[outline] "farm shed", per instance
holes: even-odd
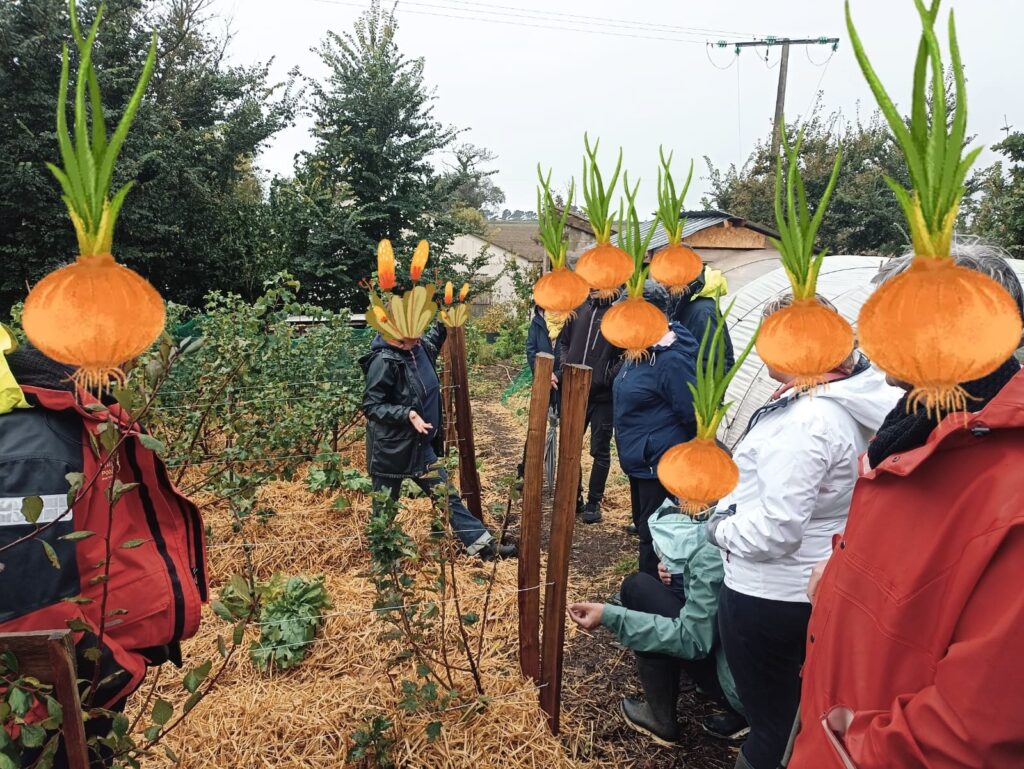
[[[488,231],[485,236],[463,235],[457,236],[449,250],[472,258],[486,248],[488,263],[481,273],[487,277],[498,277],[497,281],[489,294],[477,295],[474,300],[475,305],[484,305],[509,301],[515,297],[512,281],[504,275],[506,262],[510,260],[527,270],[544,271],[546,264],[544,249],[540,242],[537,221],[493,221],[488,223]],[[567,221],[568,253],[570,263],[574,263],[578,256],[594,244],[595,240],[589,222],[581,216],[570,214]]]
[[[834,255],[825,258],[818,280],[818,292],[830,300],[854,327],[861,307],[875,288],[871,280],[888,257],[876,256]],[[754,411],[769,400],[777,385],[768,375],[765,366],[754,349],[729,386],[725,400],[734,402],[717,435],[730,449],[738,441]],[[738,354],[748,343],[758,324],[762,308],[772,298],[792,289],[781,267],[777,267],[731,293],[724,302],[736,301],[728,321],[734,347]],[[1010,264],[1024,281],[1024,261],[1011,259]]]
[[[769,238],[778,236],[773,229],[723,211],[712,209],[708,210],[683,212],[681,216],[685,221],[683,232],[683,243],[694,249],[706,263],[725,274],[731,290],[735,291],[776,267],[779,256]],[[656,227],[647,252],[648,260],[667,245],[668,237],[663,227],[658,222],[650,222],[642,226],[645,237],[650,227]]]

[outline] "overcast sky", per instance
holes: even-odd
[[[437,91],[436,116],[445,123],[468,129],[463,138],[497,153],[497,182],[506,193],[508,209],[534,207],[537,162],[554,169],[554,178],[564,184],[581,169],[583,131],[600,138],[606,159],[621,145],[632,177],[642,179],[640,206],[650,212],[654,207],[658,144],[675,151],[677,174],[691,156],[696,162],[695,181],[686,203],[695,209],[707,187],[705,154],[719,167],[746,161],[755,141],[769,132],[775,104],[779,49],[746,49],[738,58],[731,47],[708,49],[706,42],[739,36],[840,37],[834,58],[828,46],[793,47],[785,112],[790,120],[806,113],[820,88],[826,110],[868,114],[875,105],[848,43],[841,0],[549,0],[409,0],[398,3],[399,45],[406,55],[425,58],[427,83]],[[1020,67],[1007,65],[1018,57],[1024,5],[1010,0],[944,0],[942,7],[944,43],[946,12],[954,7],[970,97],[969,130],[988,146],[1003,137],[1004,116],[1016,129],[1024,129],[1024,101],[1020,97]],[[318,76],[324,71],[312,49],[328,30],[346,32],[368,3],[364,0],[215,0],[214,12],[230,20],[235,34],[230,59],[243,64],[275,57],[273,75],[282,78],[296,65],[305,75]],[[912,0],[852,0],[854,20],[876,69],[897,103],[908,103],[913,60],[920,28]],[[311,147],[308,119],[279,135],[260,161],[270,174],[290,174],[295,153]]]

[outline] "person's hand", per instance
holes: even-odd
[[[667,586],[671,586],[672,577],[664,563],[659,562],[658,567],[658,575],[662,583]]]
[[[827,559],[815,564],[811,572],[806,593],[812,605],[814,604],[821,579],[828,562]]]
[[[417,432],[424,435],[428,434],[433,429],[433,425],[424,421],[415,410],[411,410],[409,414],[409,421]]]
[[[592,630],[598,627],[601,623],[603,612],[603,604],[599,603],[585,602],[571,604],[568,610],[570,618],[580,627],[585,630]]]
[[[556,374],[552,373],[551,378],[551,388],[558,391],[559,386],[559,382],[558,378]]]

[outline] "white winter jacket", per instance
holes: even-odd
[[[807,603],[806,589],[812,566],[830,555],[832,536],[844,529],[853,490],[858,474],[858,457],[903,393],[887,384],[882,373],[870,366],[853,375],[798,395],[791,391],[755,413],[733,456],[741,474],[736,490],[716,506],[720,512],[735,504],[735,513],[719,522],[713,537],[725,553],[725,585],[738,592],[767,599]]]

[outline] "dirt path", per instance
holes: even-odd
[[[582,632],[569,622],[563,682],[563,709],[576,721],[590,725],[589,757],[612,767],[634,767],[638,769],[729,769],[735,764],[735,748],[706,737],[699,724],[701,718],[714,712],[714,707],[700,696],[689,692],[680,696],[679,713],[684,736],[679,748],[664,749],[624,726],[618,710],[622,697],[640,695],[632,654],[617,645],[607,631]],[[602,522],[592,525],[576,524],[570,566],[569,600],[604,600],[616,592],[624,576],[636,570],[636,540],[624,530],[630,521],[628,484],[613,455],[613,471],[609,479]],[[516,372],[502,366],[474,369],[472,380],[475,433],[486,502],[495,505],[494,479],[514,474],[521,457],[525,431],[528,392],[503,405],[499,397]],[[545,544],[550,522],[550,498],[545,499]],[[590,458],[585,440],[583,461],[585,473],[589,472]],[[516,533],[518,516],[514,513],[512,532]]]

